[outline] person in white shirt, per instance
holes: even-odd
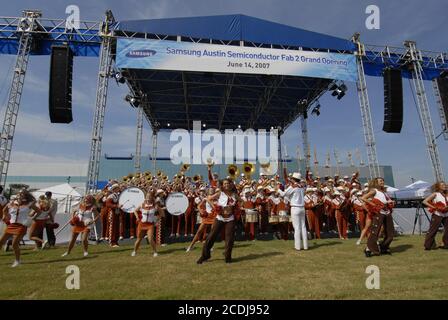
[[[291,182],[285,191],[279,190],[280,196],[285,197],[289,202],[291,210],[291,216],[294,229],[294,244],[297,251],[301,251],[301,239],[303,239],[303,249],[308,250],[308,242],[306,226],[305,221],[306,217],[305,214],[304,191],[304,186],[300,183],[301,179],[301,173],[295,172],[290,179]]]
[[[433,193],[426,198],[423,202],[424,205],[430,208],[432,215],[429,229],[426,235],[424,245],[425,250],[430,250],[437,245],[435,245],[435,238],[439,228],[442,223],[444,227],[444,232],[442,237],[443,245],[441,248],[448,249],[448,202],[447,193],[448,189],[446,184],[443,182],[437,182],[431,187]]]

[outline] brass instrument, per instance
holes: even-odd
[[[214,166],[214,162],[212,158],[208,158],[207,161],[207,166],[210,168]]]
[[[201,175],[197,174],[193,177],[193,182],[196,183],[200,182],[202,179]]]
[[[255,172],[255,166],[251,163],[246,162],[246,163],[243,164],[243,171],[247,179],[249,180],[251,179],[251,175]]]
[[[230,179],[235,180],[237,177],[239,173],[239,170],[237,166],[233,164],[232,164],[228,166],[228,173],[230,177]]]
[[[159,178],[162,177],[163,174],[161,170],[158,170],[157,174],[157,178],[158,176]]]
[[[272,171],[270,162],[266,163],[261,163],[260,166],[260,173],[263,173],[267,175],[271,175],[274,174],[270,171]]]

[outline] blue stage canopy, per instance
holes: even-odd
[[[243,41],[261,44],[269,44],[283,46],[291,46],[316,49],[322,49],[336,51],[353,51],[357,48],[351,41],[331,36],[273,22],[239,14],[237,15],[227,15],[175,18],[122,21],[118,23],[116,30],[163,35],[188,37],[229,41]]]

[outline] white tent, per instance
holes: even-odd
[[[427,182],[420,180],[417,181],[397,191],[393,192],[393,197],[399,200],[402,199],[421,199],[429,195],[430,193],[430,189],[431,185]]]
[[[43,195],[48,191],[52,192],[52,199],[57,200],[58,202],[58,208],[57,213],[70,213],[72,208],[76,206],[81,198],[81,194],[74,188],[67,183],[57,185],[32,192],[33,196],[37,198],[41,195]]]
[[[66,225],[70,218],[70,213],[77,209],[79,204],[82,197],[80,193],[77,190],[67,183],[63,184],[57,185],[32,192],[33,196],[37,198],[41,195],[43,195],[48,191],[52,192],[52,198],[58,202],[58,206],[57,213],[55,217],[55,222],[59,223],[61,230],[56,230],[57,234],[56,239],[57,243],[63,243],[69,240],[71,227]],[[63,226],[67,226],[66,227],[62,229]]]

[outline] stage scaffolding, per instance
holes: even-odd
[[[173,40],[172,36],[119,30],[111,11],[106,12],[105,19],[101,22],[79,21],[80,29],[67,29],[65,19],[43,19],[39,11],[24,11],[23,17],[0,17],[0,54],[16,54],[17,58],[7,104],[0,143],[0,184],[5,186],[15,130],[29,55],[50,55],[52,45],[61,44],[68,44],[76,56],[99,56],[99,67],[95,108],[93,122],[86,192],[94,192],[97,185],[109,77],[113,77],[114,50],[117,38],[129,38]],[[412,79],[418,96],[419,109],[431,162],[433,166],[435,178],[443,177],[437,147],[428,110],[428,104],[422,83],[430,78],[427,71],[439,73],[448,69],[447,54],[416,50],[415,43],[407,42],[404,48],[363,45],[358,41],[358,52],[332,50],[332,52],[357,54],[359,79],[357,83],[370,175],[374,176],[378,175],[378,162],[365,80],[365,74],[379,76],[378,70],[385,66],[405,68],[412,65],[408,77]],[[283,76],[266,79],[262,75],[254,77],[254,87],[265,87],[258,100],[241,99],[241,106],[256,107],[247,121],[248,126],[256,122],[261,112],[272,102],[272,98],[276,91],[287,86]],[[294,105],[290,105],[279,111],[288,113],[287,121],[281,124],[282,132],[299,117],[302,117],[334,81],[321,79],[311,88],[302,78],[302,86],[308,90],[304,109],[300,104],[304,102],[303,98]],[[143,99],[136,113],[142,112],[152,129],[153,135],[153,162],[157,157],[157,135],[161,128],[159,120],[153,113],[149,99],[139,87],[139,78],[135,71],[127,70],[126,81],[132,95],[138,95]],[[232,93],[239,80],[234,74],[229,74],[223,83],[226,89],[219,106],[218,126],[220,130],[226,126],[226,111]],[[247,41],[240,41],[239,45],[254,47],[269,47],[279,49],[304,50],[326,52],[331,50],[298,47],[286,45],[272,45]],[[182,73],[183,95],[172,99],[183,99],[187,115],[193,96],[189,95],[189,80],[187,75]],[[136,151],[141,150],[141,119],[139,115],[137,127]],[[199,39],[192,37],[176,36],[174,40],[202,43],[208,39]],[[235,45],[230,41],[209,39],[209,43],[228,45]],[[201,103],[213,105],[217,101],[203,96]],[[167,82],[174,81],[167,73]],[[134,167],[139,171],[138,158]],[[210,119],[211,115],[204,114],[205,120]],[[303,136],[307,137],[306,128]],[[217,81],[211,78],[209,82]]]

